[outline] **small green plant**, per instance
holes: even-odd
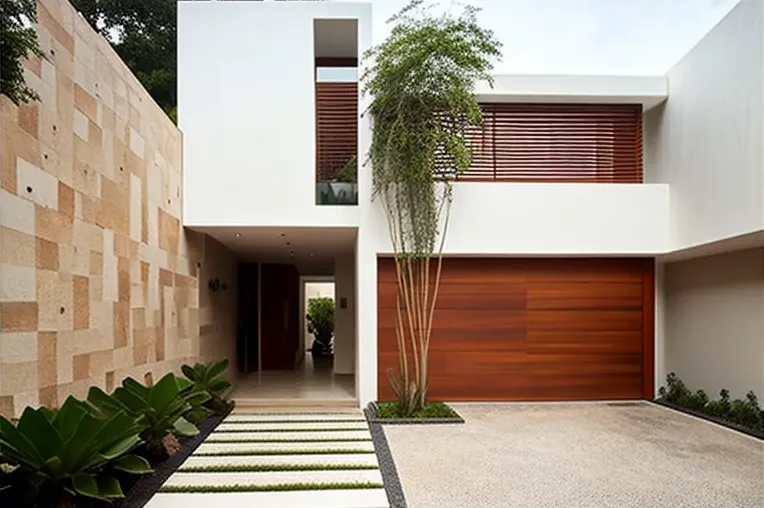
[[[379,402],[377,405],[377,417],[381,419],[412,418],[458,418],[458,414],[449,406],[440,402],[429,402],[421,409],[413,413],[409,413],[402,409],[398,402]]]
[[[334,333],[334,320],[335,304],[333,299],[329,297],[311,298],[308,303],[308,312],[306,317],[308,325],[308,332],[313,334],[315,340],[312,345],[311,350],[314,355],[330,354],[332,351],[331,341]]]
[[[188,389],[191,383],[181,378],[177,378],[173,373],[168,373],[151,387],[146,387],[130,377],[124,380],[121,387],[117,388],[110,396],[97,387],[91,387],[88,396],[88,401],[107,414],[121,411],[138,418],[143,427],[141,435],[146,442],[147,455],[156,462],[163,460],[177,452],[181,448],[176,436],[192,436],[198,434],[198,428],[183,417],[195,407],[209,400],[209,395],[205,392],[194,392]]]
[[[764,409],[760,407],[757,397],[753,391],[747,393],[745,399],[739,399],[731,400],[729,391],[725,389],[720,390],[719,400],[710,400],[707,394],[702,390],[692,393],[674,373],[669,373],[666,380],[666,385],[659,389],[660,399],[668,402],[734,423],[740,426],[758,430],[764,433]]]
[[[340,170],[337,177],[337,182],[352,183],[357,183],[357,156],[353,156],[346,162]]]
[[[141,443],[140,434],[142,427],[135,417],[119,410],[107,415],[95,411],[87,404],[69,396],[59,410],[26,408],[16,426],[0,415],[0,462],[15,466],[12,474],[31,489],[31,498],[35,499],[37,506],[62,508],[71,506],[78,495],[102,500],[124,497],[119,481],[108,472],[115,470],[135,474],[145,474],[153,471],[145,458],[128,453]]]
[[[223,291],[227,291],[228,287],[227,283],[221,281],[216,277],[211,279],[210,279],[208,283],[208,287],[214,292]]]
[[[226,410],[229,406],[229,401],[223,396],[231,388],[231,384],[224,376],[230,362],[226,359],[220,361],[209,364],[197,363],[192,367],[188,365],[182,365],[182,371],[185,377],[192,383],[191,390],[195,392],[203,392],[209,395],[209,400],[204,404],[213,412],[220,414]]]

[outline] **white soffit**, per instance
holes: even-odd
[[[475,90],[479,102],[546,103],[641,104],[645,112],[666,100],[668,93],[667,77],[663,76],[617,76],[595,75],[535,75],[502,74],[494,76],[494,85],[492,89],[487,83],[480,83]]]

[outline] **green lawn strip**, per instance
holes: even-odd
[[[223,473],[227,472],[240,473],[279,472],[316,471],[370,470],[376,470],[380,468],[376,465],[356,464],[325,464],[316,463],[312,464],[234,464],[203,466],[188,466],[179,468],[176,472],[193,473]]]
[[[456,411],[444,403],[440,402],[427,403],[423,409],[412,415],[405,416],[405,418],[458,418],[459,416]],[[377,402],[377,418],[382,419],[388,418],[391,419],[403,418],[399,409],[398,402]]]
[[[157,491],[160,493],[219,493],[242,492],[275,492],[298,491],[325,490],[349,490],[372,489],[380,489],[384,487],[382,483],[364,482],[349,482],[345,483],[300,483],[265,485],[197,485],[163,486]]]
[[[344,454],[373,454],[375,450],[341,449],[328,449],[324,450],[298,449],[294,450],[277,449],[273,450],[231,450],[215,452],[205,452],[203,451],[194,453],[195,456],[256,456],[279,455],[331,455],[335,454],[339,455]]]
[[[204,443],[211,444],[226,444],[249,443],[309,443],[332,442],[368,442],[372,439],[370,438],[338,438],[334,439],[326,438],[289,439],[211,439],[207,439]]]
[[[346,428],[297,428],[293,429],[273,428],[267,428],[263,429],[259,428],[241,429],[227,429],[220,426],[212,434],[229,433],[256,432],[290,432],[288,433],[297,432],[341,432],[364,431],[368,431],[368,427]]]

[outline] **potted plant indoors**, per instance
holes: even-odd
[[[336,180],[330,183],[331,189],[336,200],[343,203],[357,203],[357,156],[353,156],[347,160],[338,173]]]
[[[311,298],[308,303],[308,312],[306,316],[308,325],[308,332],[314,335],[314,341],[311,347],[312,356],[327,356],[332,354],[332,342],[334,331],[334,313],[335,307],[333,299],[328,297]]]

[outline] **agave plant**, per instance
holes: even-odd
[[[0,463],[6,463],[15,468],[14,474],[22,477],[33,487],[38,506],[66,507],[71,505],[76,495],[104,500],[124,497],[119,481],[108,473],[112,469],[134,474],[144,474],[153,472],[145,458],[128,453],[141,443],[139,435],[142,428],[135,417],[121,411],[105,414],[93,411],[88,404],[69,396],[59,410],[26,408],[16,425],[0,415]]]
[[[196,363],[193,367],[186,365],[182,365],[182,372],[192,384],[192,392],[203,392],[208,394],[210,398],[207,404],[213,411],[218,413],[224,410],[228,404],[223,395],[231,386],[231,384],[223,375],[228,367],[228,360],[226,359],[208,365],[200,363]]]
[[[123,411],[128,414],[139,418],[143,428],[141,435],[145,440],[148,453],[156,460],[161,460],[175,453],[181,448],[176,436],[192,436],[199,433],[198,428],[183,417],[185,414],[208,400],[210,396],[203,392],[193,392],[187,389],[191,385],[188,381],[178,378],[173,373],[169,373],[149,388],[130,378],[124,380],[121,387],[117,388],[110,396],[97,387],[91,387],[87,400],[96,407],[107,413]]]

